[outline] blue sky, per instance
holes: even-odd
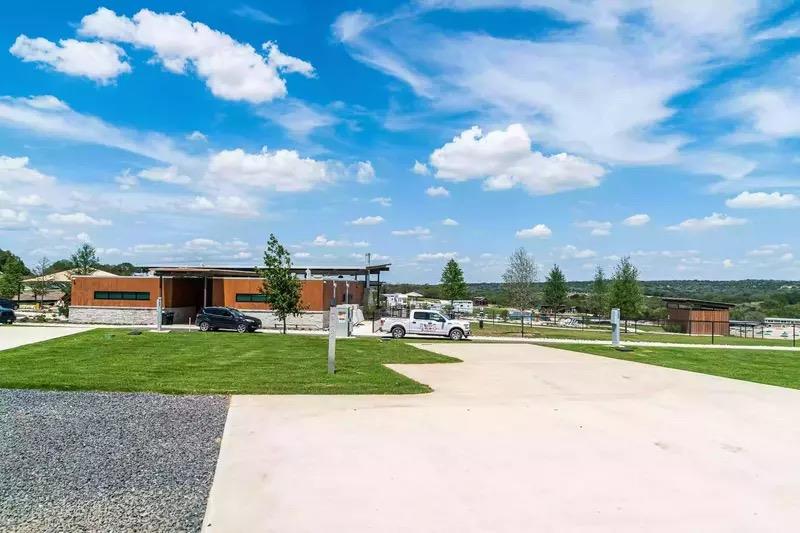
[[[393,281],[436,281],[447,258],[460,260],[470,281],[498,281],[512,250],[524,245],[544,269],[557,262],[571,279],[589,279],[596,265],[609,266],[629,254],[647,279],[800,278],[800,11],[792,2],[744,0],[413,0],[409,2],[149,2],[54,2],[7,5],[0,30],[0,248],[11,249],[30,262],[65,257],[82,242],[92,242],[104,261],[143,264],[259,265],[266,237],[272,231],[292,250],[297,264],[360,264],[366,251],[377,261],[391,262]]]

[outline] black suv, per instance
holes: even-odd
[[[13,310],[18,309],[19,305],[18,303],[13,301],[9,299],[0,298],[0,308],[3,308]]]
[[[222,329],[236,330],[240,333],[253,332],[262,327],[262,321],[254,317],[245,315],[236,309],[225,307],[206,307],[201,309],[196,318],[196,323],[201,331],[206,331]]]
[[[16,319],[16,315],[12,309],[4,307],[1,303],[0,306],[0,323],[4,323],[13,324]]]

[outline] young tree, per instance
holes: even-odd
[[[510,256],[508,265],[503,277],[503,287],[510,304],[518,308],[521,313],[521,332],[524,337],[524,310],[532,308],[535,301],[535,284],[537,276],[536,264],[523,247],[520,247]]]
[[[556,264],[550,271],[545,281],[543,289],[543,305],[551,309],[557,314],[560,308],[564,307],[567,300],[568,290],[567,282],[563,273]]]
[[[23,287],[23,281],[28,271],[21,259],[14,256],[7,258],[0,271],[0,296],[7,298],[19,297]]]
[[[289,315],[298,316],[303,312],[300,305],[301,291],[301,283],[291,271],[291,255],[285,247],[281,245],[274,234],[270,234],[264,257],[265,268],[261,272],[263,283],[262,290],[272,310],[283,323],[283,333],[286,334],[286,320]]]
[[[605,277],[605,273],[602,267],[598,266],[595,272],[594,278],[590,289],[589,300],[589,308],[594,315],[600,316],[604,316],[608,314],[608,281]]]
[[[450,259],[445,266],[442,272],[440,281],[441,285],[441,293],[444,298],[451,301],[451,308],[454,300],[467,298],[468,294],[468,289],[464,277],[462,269],[454,259]]]
[[[41,297],[43,302],[43,297],[52,289],[53,285],[51,281],[47,278],[50,265],[50,263],[47,257],[42,257],[40,261],[33,267],[34,281],[29,284],[32,292],[35,298]]]
[[[71,256],[70,261],[72,264],[71,273],[74,275],[89,275],[99,268],[100,263],[96,253],[96,249],[88,243],[83,243]]]
[[[612,279],[609,294],[609,305],[613,308],[619,308],[621,317],[626,319],[637,318],[643,308],[644,302],[638,278],[639,275],[638,270],[631,262],[629,257],[624,257],[619,261]]]

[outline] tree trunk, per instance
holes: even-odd
[[[287,322],[286,317],[283,317],[283,334],[286,334],[287,332]]]

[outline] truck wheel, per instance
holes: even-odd
[[[451,340],[457,341],[461,340],[464,336],[464,334],[462,330],[457,328],[455,328],[450,331],[449,336]]]
[[[202,321],[198,326],[201,332],[208,332],[210,329],[210,325],[208,322],[204,321]]]
[[[405,335],[405,329],[400,326],[396,326],[391,329],[391,334],[393,338],[398,338],[396,339],[403,338]]]

